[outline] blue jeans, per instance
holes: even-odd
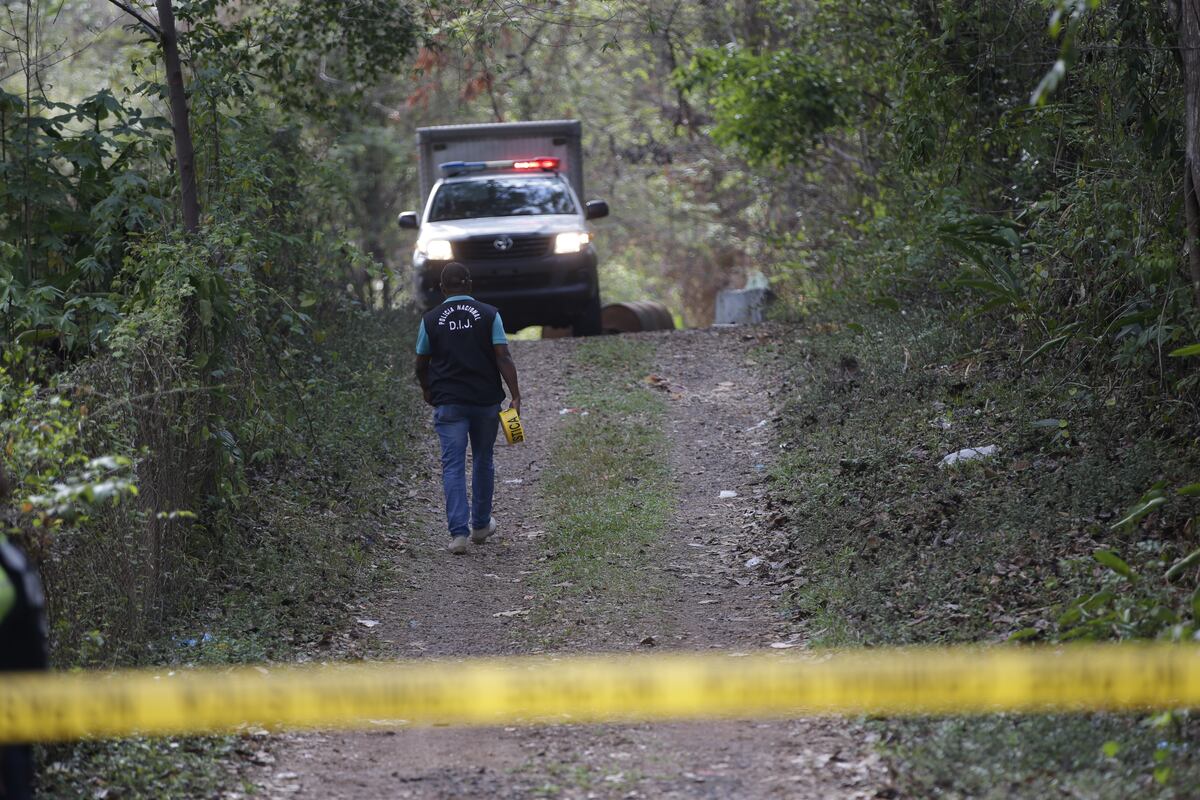
[[[469,528],[481,529],[487,527],[491,516],[494,488],[494,467],[493,452],[499,426],[499,405],[480,406],[448,404],[434,407],[434,424],[441,443],[442,459],[442,477],[449,533],[453,537],[469,535]],[[466,448],[469,438],[473,459],[471,504],[468,508],[465,474]]]

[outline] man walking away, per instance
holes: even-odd
[[[482,545],[496,530],[496,521],[491,515],[494,487],[493,450],[499,426],[499,410],[505,396],[500,377],[508,386],[512,407],[519,415],[521,399],[517,373],[498,310],[471,297],[471,278],[466,266],[452,261],[442,270],[440,287],[447,300],[424,315],[418,333],[415,370],[425,401],[434,407],[434,424],[441,443],[443,483],[451,553],[464,554],[469,542]],[[473,458],[471,503],[468,507],[465,473],[465,451],[469,439]]]

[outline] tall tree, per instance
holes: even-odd
[[[1197,193],[1200,186],[1200,0],[1176,0],[1172,3],[1178,35],[1178,45],[1184,81],[1185,116],[1185,151],[1184,198],[1188,260],[1196,301],[1200,305],[1200,197]]]
[[[178,45],[178,34],[171,0],[155,0],[159,23],[154,24],[135,6],[120,0],[108,0],[134,18],[139,25],[158,40],[162,52],[167,84],[168,99],[171,111],[173,138],[179,177],[182,217],[185,230],[193,232],[200,228],[200,208],[196,181],[195,154],[190,130],[189,111]]]
[[[166,72],[169,102],[171,110],[174,141],[180,184],[182,215],[185,229],[192,233],[199,228],[200,210],[196,182],[194,149],[190,131],[189,114],[179,54],[177,33],[171,0],[156,0],[159,19],[160,40]]]

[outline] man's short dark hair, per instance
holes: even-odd
[[[470,272],[464,264],[457,262],[450,262],[443,268],[440,278],[441,286],[446,289],[462,288],[467,286],[471,280]]]

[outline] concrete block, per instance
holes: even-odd
[[[768,288],[752,288],[740,290],[727,290],[717,293],[714,324],[757,324],[765,321],[767,309],[774,299],[774,293]]]

